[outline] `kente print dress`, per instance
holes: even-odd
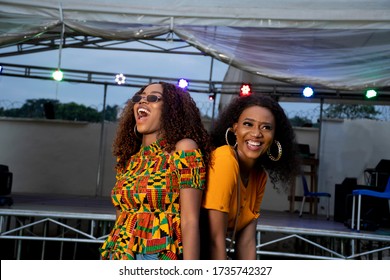
[[[174,260],[181,259],[183,250],[182,245],[180,210],[179,198],[180,189],[187,188],[193,188],[201,190],[205,189],[206,172],[200,149],[174,152],[170,154],[164,151],[165,141],[160,139],[149,146],[141,147],[140,151],[132,156],[126,169],[122,172],[118,172],[116,176],[116,183],[112,191],[112,202],[116,208],[121,209],[121,213],[107,238],[100,249],[102,259],[134,259],[135,253],[146,254],[158,254],[158,259],[169,259]]]

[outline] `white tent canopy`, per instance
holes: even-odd
[[[368,87],[383,88],[390,87],[390,0],[335,0],[331,1],[295,0],[256,1],[250,0],[230,1],[226,0],[200,1],[176,0],[143,1],[65,0],[12,0],[0,2],[0,48],[43,38],[57,33],[59,38],[63,26],[66,36],[86,35],[113,40],[125,40],[151,38],[172,32],[185,41],[217,59],[254,75],[297,85],[306,84],[339,90],[360,90]]]

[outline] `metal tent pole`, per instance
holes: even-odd
[[[96,189],[95,196],[101,196],[102,194],[102,172],[104,153],[104,133],[105,125],[104,127],[105,122],[106,102],[107,92],[107,88],[108,86],[106,82],[104,85],[104,91],[103,104],[102,115],[101,124],[100,137],[99,150],[98,165],[97,176]]]

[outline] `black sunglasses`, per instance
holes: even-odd
[[[142,99],[146,99],[147,102],[155,103],[162,99],[163,98],[156,95],[151,94],[146,96],[140,95],[135,95],[131,98],[131,102],[136,103],[140,102]]]

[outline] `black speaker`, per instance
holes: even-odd
[[[8,171],[9,170],[8,166],[0,164],[0,206],[2,206],[6,205],[10,206],[13,204],[13,200],[11,196],[10,196],[12,185],[13,173]]]
[[[357,184],[357,178],[345,178],[342,184],[336,184],[335,187],[334,213],[334,221],[340,222],[344,222],[347,217],[346,216],[346,198],[348,194],[352,194],[352,191]]]
[[[381,187],[386,186],[388,179],[390,175],[390,160],[385,159],[381,159],[375,168],[373,173],[371,177],[371,181],[370,184],[372,185]]]
[[[4,165],[0,165],[0,196],[9,195],[11,192],[13,175],[11,171],[10,173],[9,170],[8,166]]]

